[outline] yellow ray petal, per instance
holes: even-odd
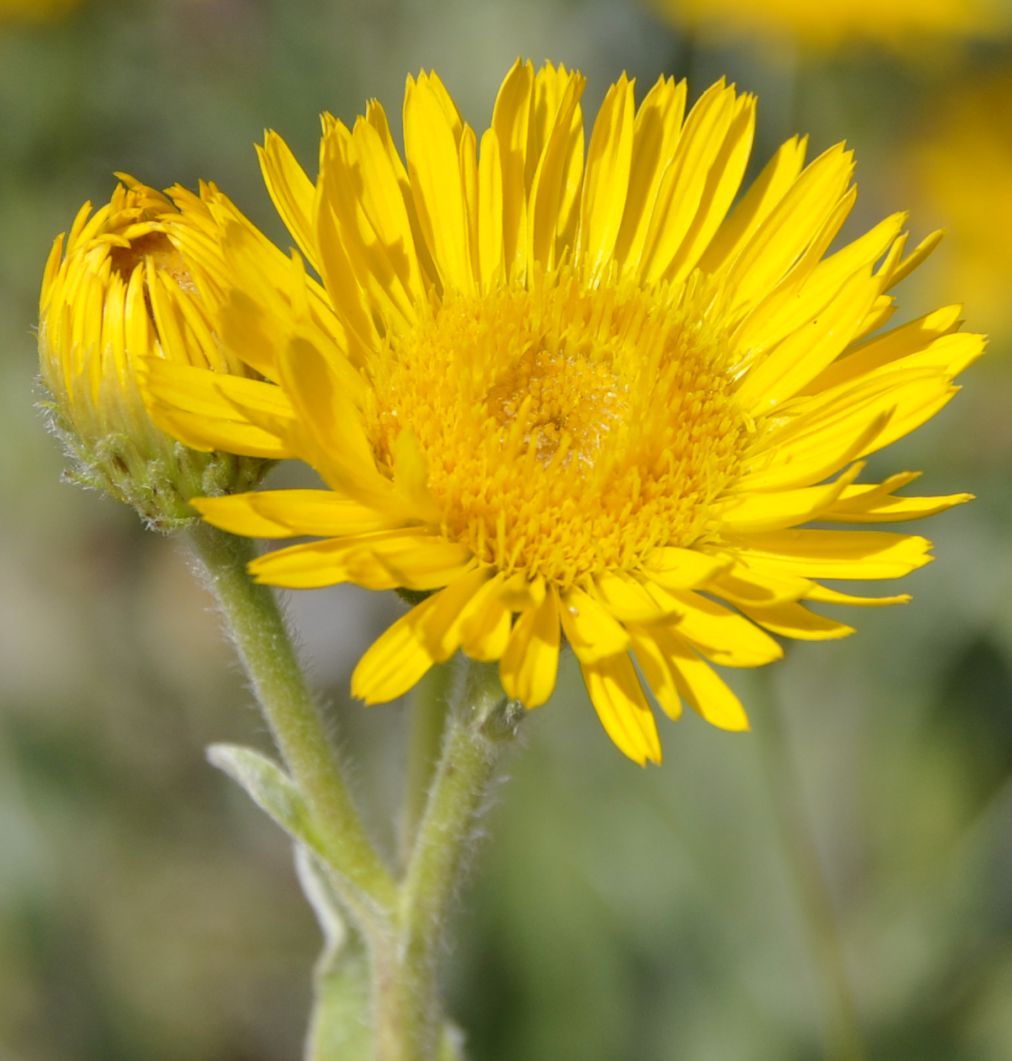
[[[667,716],[676,721],[682,714],[682,705],[674,675],[670,662],[653,636],[651,627],[630,626],[629,631],[634,652],[646,684]]]
[[[806,594],[806,599],[816,602],[852,606],[881,607],[907,603],[913,598],[908,594],[903,594],[873,597],[849,594],[826,587],[816,583]]]
[[[524,612],[541,604],[547,592],[545,580],[539,575],[529,580],[522,572],[505,578],[502,584],[502,598],[505,605],[513,612]]]
[[[810,329],[812,319],[818,319],[823,308],[833,303],[858,276],[864,276],[870,287],[870,306],[875,307],[880,297],[883,280],[874,270],[875,264],[891,244],[900,241],[897,237],[905,218],[904,214],[894,214],[873,229],[826,259],[821,259],[822,247],[817,244],[808,247],[804,257],[791,272],[790,279],[775,289],[752,310],[735,333],[735,344],[749,352],[749,364],[762,364],[763,356],[793,334]],[[858,321],[854,334],[858,335],[866,323],[869,310],[865,310]],[[850,199],[845,199],[835,213],[844,213],[850,206]],[[835,215],[828,228],[836,228]]]
[[[352,695],[370,705],[389,701],[401,695],[416,684],[436,661],[419,636],[417,628],[423,619],[425,612],[434,606],[431,599],[419,605],[391,626],[365,653],[354,670],[351,681]]]
[[[749,305],[776,286],[810,243],[816,239],[824,221],[845,194],[853,169],[853,156],[841,145],[837,145],[822,154],[806,168],[752,234],[728,270],[727,281],[729,289],[734,291],[736,304]]]
[[[319,272],[319,258],[312,221],[315,190],[311,181],[297,161],[285,141],[275,132],[268,130],[262,147],[258,146],[257,151],[264,180],[275,207],[302,252]]]
[[[630,575],[622,573],[606,573],[596,577],[594,582],[598,597],[613,617],[623,624],[630,622],[652,622],[666,617],[678,610],[676,602],[672,601],[667,608],[647,592],[643,584]]]
[[[826,518],[825,513],[830,510],[864,467],[858,462],[832,483],[777,492],[745,493],[732,497],[720,513],[721,524],[731,534],[783,529],[816,519]]]
[[[832,365],[811,383],[813,393],[830,392],[872,377],[912,370],[932,371],[951,380],[983,353],[986,342],[985,336],[970,333],[942,334],[928,342],[928,330],[931,326],[930,316],[915,331],[909,326],[887,333]],[[939,326],[950,317],[946,312],[939,320]]]
[[[887,286],[891,288],[902,281],[930,255],[942,240],[943,236],[943,230],[936,230],[923,239],[906,258],[902,259],[891,268],[887,274]]]
[[[194,499],[191,503],[206,521],[231,533],[264,538],[282,538],[305,535],[343,537],[391,528],[390,517],[327,490],[313,489],[287,489],[270,491],[257,491],[221,497]]]
[[[607,734],[621,751],[640,766],[649,762],[659,764],[661,760],[661,749],[655,721],[631,661],[626,653],[593,662],[581,662],[581,669],[591,701]]]
[[[738,562],[728,571],[719,575],[707,588],[708,592],[728,601],[736,606],[747,605],[772,606],[798,600],[808,595],[814,584],[811,580],[766,569],[759,570],[743,562]]]
[[[302,440],[302,454],[332,487],[370,507],[394,509],[397,505],[393,484],[378,472],[371,446],[366,437],[360,413],[349,396],[331,362],[304,336],[295,336],[289,341],[280,365],[282,382],[296,410],[298,432]]]
[[[577,658],[583,663],[592,663],[604,657],[615,655],[626,651],[629,645],[629,636],[623,626],[608,611],[603,605],[583,591],[573,587],[562,596],[560,611],[563,630]]]
[[[583,128],[579,102],[583,86],[581,80],[569,79],[549,129],[549,136],[533,178],[529,202],[528,241],[528,260],[549,269],[556,267],[558,249],[565,246],[573,205],[582,183]]]
[[[127,333],[126,342],[131,350],[151,350],[151,343],[143,336],[136,333],[138,326],[145,332],[149,332],[152,316],[165,358],[180,364],[194,364],[200,367],[213,367],[203,351],[221,351],[221,344],[217,340],[210,319],[189,293],[185,293],[175,280],[156,270],[153,263],[149,261],[147,269],[137,271],[131,279],[128,300],[138,312],[128,312],[126,320]],[[225,369],[231,375],[246,375],[241,360],[224,353]],[[147,304],[145,308],[143,287],[140,283],[142,276],[146,286]],[[134,302],[134,290],[140,297]]]
[[[294,412],[281,390],[273,384],[221,374],[187,365],[179,365],[150,357],[139,368],[141,385],[150,417],[155,423],[194,449],[205,451],[215,450],[276,459],[297,456],[297,447],[291,438],[295,423]]]
[[[730,564],[729,557],[705,553],[696,550],[671,546],[654,548],[646,557],[643,564],[643,576],[670,590],[692,589],[704,585]]]
[[[700,211],[708,177],[716,156],[721,150],[737,109],[734,89],[720,81],[705,92],[692,108],[677,143],[673,156],[660,181],[649,224],[640,263],[640,274],[646,282],[653,283],[665,276]]]
[[[748,562],[760,561],[786,573],[812,578],[881,579],[900,577],[930,562],[930,542],[922,537],[888,532],[867,531],[801,530],[796,529],[740,536],[738,542]]]
[[[756,454],[735,486],[736,494],[751,491],[774,492],[802,487],[819,482],[865,453],[881,436],[893,412],[892,407],[880,412],[873,408],[869,414],[863,410],[843,409],[838,416],[839,423],[828,423],[822,431],[817,418],[801,420],[780,432],[768,436],[756,450]]]
[[[502,200],[503,252],[507,277],[522,277],[526,269],[527,229],[527,182],[525,173],[529,151],[528,144],[535,74],[531,62],[522,63],[518,58],[502,83],[493,108],[492,127],[496,135],[502,167]]]
[[[370,705],[386,702],[402,695],[415,685],[434,663],[446,661],[456,650],[458,635],[457,627],[449,622],[474,592],[476,581],[473,573],[420,603],[385,631],[360,659],[351,677],[352,695]]]
[[[728,731],[745,731],[750,728],[747,716],[739,699],[708,663],[686,646],[679,644],[675,638],[665,645],[679,693],[699,715],[712,725]]]
[[[628,200],[615,250],[616,259],[626,264],[632,273],[637,273],[659,184],[677,143],[685,110],[688,83],[660,76],[636,111]]]
[[[761,666],[782,657],[783,651],[779,644],[743,616],[697,593],[687,592],[669,592],[656,585],[648,585],[647,589],[663,603],[670,603],[680,609],[672,625],[677,628],[678,635],[689,642],[699,651],[716,662],[730,666],[743,667]]]
[[[821,520],[835,522],[896,522],[930,516],[973,499],[973,494],[964,493],[931,497],[896,497],[894,492],[918,477],[919,473],[906,472],[891,476],[881,484],[866,484],[846,487],[836,502],[826,511],[819,516]]]
[[[801,173],[807,148],[807,137],[793,136],[778,149],[757,178],[750,186],[730,216],[720,228],[701,258],[700,267],[706,272],[713,274],[733,261]]]
[[[804,640],[825,640],[842,638],[854,632],[855,628],[812,612],[802,604],[795,602],[785,602],[769,606],[739,605],[743,613],[755,622],[774,633],[781,636]]]
[[[344,350],[347,344],[345,330],[316,283],[308,277],[298,255],[285,256],[266,242],[263,236],[250,230],[248,225],[228,224],[222,247],[230,272],[220,303],[217,323],[224,346],[235,356],[269,379],[278,379],[277,363],[288,333],[296,328],[319,335],[321,344]]]
[[[437,661],[445,661],[459,648],[464,617],[472,613],[474,600],[482,594],[491,574],[490,569],[471,569],[455,577],[446,588],[432,596],[434,606],[419,627],[420,634]]]
[[[504,600],[503,587],[504,578],[500,573],[485,582],[461,611],[459,618],[461,647],[465,654],[474,659],[488,661],[500,659],[505,651],[511,631],[511,613]]]
[[[658,624],[646,630],[646,635],[653,644],[658,659],[667,672],[665,679],[674,685],[674,694],[686,702],[702,717],[711,724],[725,730],[740,731],[749,729],[748,719],[738,698],[707,662],[696,653],[674,628],[664,624]]]
[[[863,441],[847,460],[875,452],[909,433],[936,413],[958,392],[945,374],[932,369],[907,369],[869,376],[848,387],[839,387],[821,395],[800,399],[792,408],[794,415],[785,427],[768,435],[754,449],[757,453],[764,449],[773,466],[762,471],[757,477],[768,490],[770,477],[784,485],[803,485],[795,478],[798,470],[831,453],[836,446],[848,440]],[[829,466],[821,476],[811,476],[809,483],[833,471]]]
[[[467,214],[460,174],[458,151],[459,129],[448,113],[444,102],[445,90],[435,74],[422,74],[417,81],[409,78],[405,95],[404,114],[405,151],[416,210],[436,267],[445,287],[469,293],[474,287],[474,276],[468,252]]]
[[[736,394],[742,407],[754,415],[764,413],[799,391],[842,352],[853,337],[879,291],[879,281],[869,273],[855,275],[825,304],[814,303],[813,315],[806,325],[787,337],[750,369]]]
[[[343,538],[333,538],[292,546],[266,554],[251,562],[250,571],[258,581],[289,588],[313,588],[350,581],[371,589],[388,589],[402,587],[418,590],[429,590],[445,586],[472,567],[469,552],[465,546],[409,529]]]
[[[558,600],[553,591],[546,594],[539,604],[522,613],[513,628],[500,662],[500,675],[504,691],[512,698],[518,700],[528,708],[540,706],[549,698],[555,686],[558,664],[560,637]]]
[[[478,273],[482,290],[488,292],[496,289],[505,279],[505,267],[503,233],[503,214],[504,210],[502,162],[497,135],[493,129],[489,129],[482,136],[480,147],[478,170]]]
[[[356,154],[357,174],[362,192],[362,205],[377,240],[383,248],[386,261],[411,300],[419,300],[424,297],[424,288],[410,216],[399,177],[402,167],[392,159],[382,132],[373,121],[359,119],[353,128],[352,141]]]
[[[365,296],[346,244],[341,218],[346,205],[340,202],[340,175],[338,171],[345,153],[340,141],[350,135],[342,126],[334,125],[321,144],[321,168],[315,207],[315,217],[321,261],[320,270],[328,296],[345,330],[349,356],[356,365],[380,342],[376,324],[365,302]]]
[[[588,278],[596,276],[610,258],[620,229],[626,202],[631,168],[635,117],[634,84],[624,73],[610,88],[596,118],[588,149],[581,208],[580,234],[577,255]]]
[[[383,321],[385,331],[410,329],[416,318],[416,302],[423,297],[412,229],[405,216],[404,198],[378,133],[371,123],[359,117],[352,133],[338,125],[322,145],[320,181],[318,185],[319,209],[330,214],[331,225],[327,238],[337,241],[335,247],[322,247],[337,268],[347,270],[344,280],[352,285],[350,290],[331,293],[336,306],[352,314],[354,332],[367,338],[375,324],[357,319],[369,311]],[[371,187],[366,185],[367,177],[374,179]]]
[[[705,182],[700,194],[699,208],[695,218],[665,271],[665,279],[674,284],[684,279],[696,265],[724,219],[738,191],[744,176],[754,137],[756,100],[753,95],[744,95],[735,101],[727,131],[721,141],[717,141],[715,154],[706,163],[708,167]]]

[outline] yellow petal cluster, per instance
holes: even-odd
[[[806,141],[791,138],[742,194],[754,130],[755,100],[721,81],[687,110],[685,83],[661,78],[637,105],[631,79],[612,85],[585,139],[579,73],[518,62],[503,80],[488,129],[475,133],[434,73],[408,79],[404,105],[404,156],[395,147],[383,109],[374,101],[351,128],[325,115],[318,176],[312,181],[273,132],[259,152],[267,187],[300,252],[287,259],[237,225],[224,235],[228,287],[217,322],[225,347],[265,377],[260,383],[184,372],[166,361],[152,365],[147,387],[152,416],[190,445],[307,461],[326,488],[258,492],[196,502],[205,519],[238,534],[315,539],[267,553],[251,567],[260,581],[298,589],[342,582],[418,591],[425,597],[370,647],[353,674],[353,693],[370,703],[394,699],[454,652],[498,663],[503,687],[530,709],[553,693],[562,643],[572,647],[599,719],[618,747],[638,763],[661,759],[651,698],[673,719],[686,703],[718,727],[746,729],[743,706],[712,666],[757,667],[783,655],[775,636],[818,640],[843,636],[851,628],[808,609],[809,603],[890,604],[905,597],[857,597],[823,585],[823,580],[891,580],[929,561],[925,538],[864,527],[932,514],[967,498],[900,495],[914,473],[861,483],[864,458],[915,429],[951,399],[954,376],[982,352],[982,337],[960,333],[957,306],[887,329],[895,307],[890,291],[937,243],[933,236],[909,253],[903,215],[892,215],[850,243],[837,238],[855,200],[850,153],[838,145],[806,164]]]
[[[229,453],[196,453],[151,423],[138,386],[138,372],[147,359],[156,358],[204,374],[231,374],[247,383],[255,373],[221,348],[210,315],[211,305],[222,296],[219,285],[223,263],[217,248],[225,220],[241,216],[213,186],[202,187],[200,197],[175,188],[172,199],[123,175],[108,203],[93,211],[89,202],[81,208],[69,232],[56,238],[46,266],[40,298],[38,339],[42,381],[49,395],[54,426],[74,463],[73,477],[131,505],[152,525],[165,530],[195,518],[187,500],[196,495],[252,488],[260,478],[265,462]],[[188,248],[198,248],[199,265]]]

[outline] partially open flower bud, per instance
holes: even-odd
[[[70,479],[102,490],[135,508],[144,520],[159,530],[172,530],[195,517],[189,498],[247,490],[256,485],[268,463],[260,459],[221,452],[197,452],[169,437],[150,421],[137,383],[144,360],[156,357],[232,375],[251,376],[251,371],[220,348],[209,313],[218,290],[209,266],[221,227],[238,212],[213,186],[202,186],[199,196],[175,189],[171,199],[122,175],[109,203],[93,212],[89,202],[79,212],[68,235],[57,237],[47,263],[41,293],[38,338],[42,381],[51,396],[52,423],[73,462]],[[202,247],[200,267],[185,249],[196,242]]]

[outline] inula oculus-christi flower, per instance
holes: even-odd
[[[56,238],[45,271],[40,300],[39,349],[42,381],[50,395],[53,423],[74,463],[73,477],[132,505],[150,523],[164,530],[195,518],[187,502],[194,495],[255,487],[265,462],[236,456],[230,451],[211,454],[190,450],[150,422],[138,385],[137,373],[143,359],[154,356],[185,366],[248,377],[253,374],[241,361],[221,349],[209,316],[223,264],[215,248],[222,219],[242,220],[235,208],[211,186],[203,187],[199,198],[179,188],[173,191],[175,201],[124,176],[108,203],[93,212],[89,202],[79,212],[68,235]],[[192,245],[200,248],[199,265],[186,249]]]
[[[959,308],[947,307],[886,331],[895,307],[890,291],[937,243],[933,236],[909,252],[902,213],[831,251],[855,200],[851,153],[837,145],[805,165],[806,140],[791,138],[740,196],[753,138],[755,101],[722,82],[711,86],[686,114],[686,83],[661,78],[636,106],[633,81],[623,76],[608,91],[585,145],[580,73],[518,62],[503,80],[488,129],[476,135],[434,73],[407,79],[402,159],[380,104],[373,102],[351,128],[325,115],[315,185],[276,134],[268,133],[260,155],[268,190],[301,252],[286,260],[240,223],[225,227],[222,249],[228,264],[218,327],[227,350],[265,378],[253,383],[155,361],[146,383],[152,416],[192,447],[305,460],[321,475],[325,488],[263,491],[195,502],[207,521],[243,536],[317,538],[267,553],[250,568],[263,583],[299,588],[341,583],[419,591],[423,598],[367,651],[352,676],[353,693],[370,703],[390,701],[459,649],[477,660],[497,661],[505,692],[533,709],[552,695],[562,643],[572,646],[600,721],[619,748],[638,763],[660,760],[659,739],[647,690],[672,719],[686,702],[718,727],[745,729],[745,710],[712,666],[757,667],[783,655],[775,636],[809,639],[839,638],[851,628],[808,609],[808,604],[890,604],[906,598],[856,596],[825,586],[822,579],[880,580],[904,575],[929,561],[929,542],[913,535],[844,527],[925,517],[967,498],[900,496],[913,472],[862,483],[863,459],[916,428],[951,399],[953,377],[982,351],[982,338],[958,332]]]

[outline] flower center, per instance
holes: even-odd
[[[693,282],[675,291],[613,284],[587,290],[566,273],[479,297],[446,296],[407,334],[392,335],[372,366],[374,406],[366,411],[379,464],[388,468],[400,431],[411,430],[428,463],[428,486],[441,508],[444,534],[467,543],[479,559],[504,571],[540,575],[563,588],[599,572],[635,569],[650,550],[660,545],[693,545],[710,531],[712,503],[736,473],[747,427],[733,397],[733,381],[727,365],[726,332],[713,308],[712,294]]]
[[[196,287],[182,254],[178,251],[164,232],[153,230],[130,239],[129,247],[114,246],[109,253],[112,270],[122,278],[124,282],[128,282],[132,273],[147,261],[151,261],[155,271],[169,275],[182,290],[195,293]]]
[[[565,444],[565,453],[558,458],[564,467],[575,460],[588,467],[593,464],[611,428],[621,424],[627,403],[621,384],[608,365],[568,354],[536,348],[527,351],[490,387],[485,396],[485,407],[498,424],[504,437],[520,417],[523,425],[522,446],[532,448],[541,465],[548,465]]]

